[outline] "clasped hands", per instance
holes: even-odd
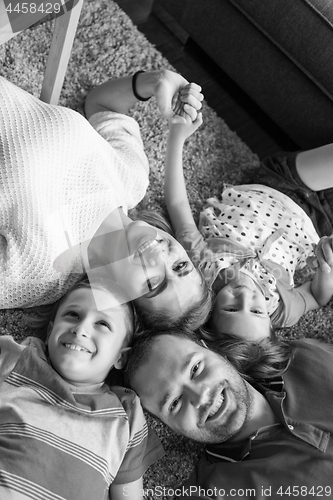
[[[154,93],[158,107],[162,115],[163,116],[170,120],[174,117],[190,118],[192,122],[195,122],[202,107],[202,102],[204,97],[201,91],[201,87],[194,83],[190,83],[182,76],[174,72],[167,70],[162,70],[155,88],[155,92]]]
[[[321,237],[318,243],[314,248],[315,256],[310,258],[308,262],[309,266],[315,269],[319,267],[324,274],[329,274],[333,268],[333,235],[325,236]]]

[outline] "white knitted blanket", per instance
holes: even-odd
[[[0,308],[26,307],[55,302],[83,272],[78,246],[101,213],[122,206],[125,212],[136,205],[143,197],[148,185],[148,163],[143,148],[138,125],[132,118],[112,112],[97,113],[90,120],[91,124],[77,112],[61,107],[46,104],[0,77]],[[70,246],[76,248],[60,273],[52,264]]]

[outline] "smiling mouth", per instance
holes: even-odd
[[[159,241],[155,239],[151,239],[153,240],[149,240],[140,245],[136,252],[135,253],[139,255],[141,255],[147,251],[147,250],[157,246],[159,245],[160,241]]]
[[[208,420],[214,416],[220,410],[223,405],[225,399],[224,396],[224,390],[223,390],[215,401],[211,407],[210,411],[207,417],[207,421]]]
[[[84,347],[76,344],[68,343],[63,344],[63,346],[68,349],[77,351],[81,352],[80,351],[86,352],[91,354],[91,351],[90,351]]]

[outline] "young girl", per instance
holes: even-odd
[[[186,116],[172,118],[168,137],[165,173],[165,200],[176,237],[183,245],[194,263],[203,273],[209,286],[215,291],[216,299],[209,324],[215,335],[230,334],[254,340],[259,340],[269,337],[273,328],[292,326],[306,312],[327,304],[333,293],[333,273],[329,272],[332,261],[332,237],[327,235],[332,233],[332,191],[333,179],[330,157],[333,153],[333,145],[302,153],[276,156],[264,162],[257,177],[261,184],[226,186],[220,202],[217,198],[208,199],[208,206],[201,212],[198,230],[193,219],[187,196],[182,167],[182,151],[184,142],[202,123],[201,115],[193,122]],[[308,281],[300,286],[294,287],[294,272],[306,266],[308,257],[314,257],[313,246],[318,244],[316,254],[320,265],[312,281]]]
[[[133,333],[133,311],[129,304],[123,304],[118,291],[102,282],[91,285],[86,280],[74,286],[54,307],[48,327],[44,331],[45,342],[32,336],[19,345],[9,336],[0,336],[0,498],[13,498],[77,498],[83,500],[100,499],[141,498],[142,484],[142,475],[152,462],[161,456],[161,447],[155,435],[148,430],[139,400],[131,390],[118,387],[109,388],[104,382],[112,367],[121,368],[124,364]]]

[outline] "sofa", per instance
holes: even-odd
[[[172,29],[176,27],[191,38],[277,125],[302,149],[314,148],[333,141],[333,2],[329,0],[155,0],[155,6],[163,10],[172,21],[168,27]]]

